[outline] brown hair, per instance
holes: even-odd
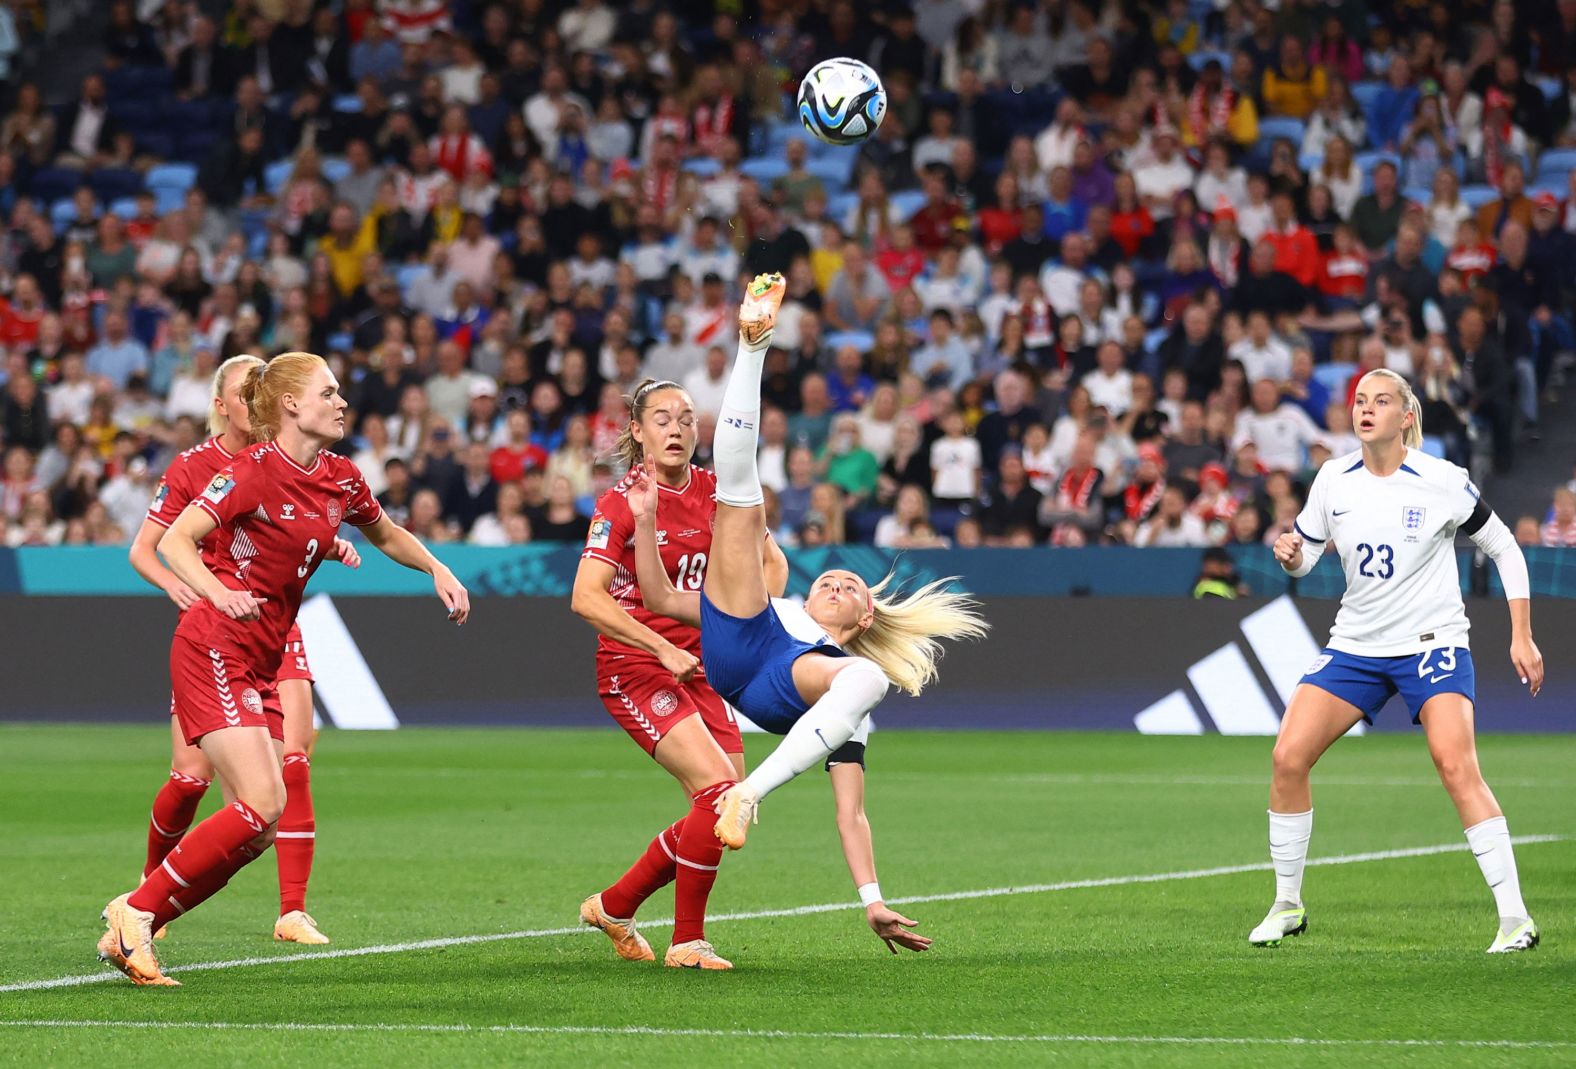
[[[644,446],[634,438],[633,427],[642,421],[649,407],[651,397],[664,390],[672,389],[683,392],[683,387],[675,381],[647,378],[637,385],[632,394],[625,398],[630,414],[629,421],[617,439],[616,448],[617,455],[627,468],[640,467],[644,461]]]
[[[269,441],[276,437],[282,422],[281,399],[287,393],[300,399],[304,396],[311,378],[318,369],[328,367],[321,356],[304,352],[288,352],[276,356],[268,362],[250,368],[241,389],[241,396],[247,405],[254,441]]]

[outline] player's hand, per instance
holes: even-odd
[[[202,596],[185,584],[177,579],[165,591],[169,598],[178,608],[182,613],[190,609],[202,600]]]
[[[893,954],[898,954],[898,946],[917,952],[928,950],[933,943],[930,938],[908,930],[920,923],[886,907],[884,903],[876,902],[867,907],[867,920],[871,928],[886,944]]]
[[[634,519],[638,522],[647,517],[655,518],[658,506],[659,493],[654,456],[646,455],[643,466],[632,468],[629,473],[630,486],[626,496]]]
[[[261,607],[268,599],[255,597],[248,591],[240,591],[226,588],[217,596],[210,598],[211,602],[220,613],[233,620],[245,622],[258,620],[261,615]]]
[[[340,538],[334,538],[328,559],[334,559],[352,569],[359,569],[361,562],[361,557],[354,544],[347,540]]]
[[[1531,695],[1535,697],[1540,690],[1544,679],[1544,666],[1542,654],[1535,643],[1530,637],[1513,639],[1510,651],[1512,660],[1522,683],[1529,686]]]
[[[700,666],[700,662],[694,655],[669,643],[657,654],[664,667],[673,674],[678,683],[688,683]]]
[[[468,618],[470,607],[468,591],[446,567],[434,573],[434,582],[435,592],[448,610],[448,619],[462,626]]]
[[[1277,561],[1286,569],[1294,569],[1300,566],[1302,559],[1303,538],[1294,531],[1288,531],[1277,538],[1273,546],[1273,552]]]

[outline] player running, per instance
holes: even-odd
[[[315,821],[310,785],[310,753],[313,736],[312,677],[299,627],[291,628],[273,688],[283,717],[286,802],[275,843],[280,891],[280,909],[273,938],[307,944],[329,943],[305,908],[306,892],[314,857]],[[160,560],[156,548],[166,529],[217,473],[232,465],[236,455],[251,444],[251,425],[239,392],[249,370],[264,363],[258,357],[243,354],[226,360],[215,373],[208,419],[211,439],[181,454],[166,470],[130,551],[130,562],[142,578],[164,591],[183,613],[202,599]],[[144,877],[157,867],[187,831],[214,776],[213,766],[198,747],[187,744],[171,703],[172,760],[169,777],[155,797],[150,817]],[[336,538],[326,558],[359,568],[359,555],[350,542]],[[213,568],[218,535],[210,535],[200,546],[204,564]],[[154,938],[164,938],[166,928],[160,927]]]
[[[1544,662],[1531,634],[1528,566],[1510,531],[1481,498],[1464,469],[1421,452],[1420,405],[1403,377],[1384,368],[1365,374],[1356,389],[1352,420],[1362,449],[1323,464],[1293,531],[1277,538],[1273,552],[1287,573],[1301,578],[1314,568],[1327,542],[1335,543],[1348,583],[1328,644],[1303,677],[1284,716],[1275,747],[1269,811],[1269,843],[1276,874],[1276,902],[1248,938],[1254,946],[1274,946],[1308,928],[1300,890],[1313,819],[1308,773],[1321,755],[1359,720],[1369,721],[1398,692],[1423,730],[1441,780],[1457,809],[1469,844],[1494,895],[1500,920],[1489,954],[1535,948],[1540,935],[1522,899],[1507,821],[1479,770],[1474,733],[1475,674],[1454,548],[1456,532],[1463,532],[1495,561],[1508,601],[1513,635],[1509,654],[1521,680],[1535,697],[1544,681]]]
[[[856,735],[892,684],[916,696],[935,677],[940,638],[982,637],[986,629],[968,596],[947,591],[948,579],[931,583],[904,597],[881,597],[886,580],[872,588],[853,572],[829,571],[816,579],[804,606],[770,597],[758,549],[765,532],[763,497],[756,461],[762,365],[785,289],[781,275],[756,276],[740,309],[740,345],[725,391],[714,447],[717,487],[717,507],[708,575],[700,593],[677,589],[658,560],[655,519],[643,510],[637,517],[637,572],[647,608],[700,625],[705,672],[717,692],[762,728],[787,737],[759,767],[720,795],[714,833],[731,850],[743,847],[760,799],[836,751]]]
[[[707,682],[699,661],[700,633],[695,627],[655,613],[644,606],[635,577],[634,520],[628,500],[628,477],[598,499],[573,591],[572,608],[598,630],[597,689],[611,717],[655,760],[677,780],[692,802],[687,814],[658,834],[631,868],[611,886],[581,903],[581,920],[607,933],[625,960],[654,960],[655,955],[633,921],[645,899],[670,882],[675,883],[675,925],[664,965],[709,969],[732,968],[705,939],[704,916],[721,858],[721,847],[710,833],[716,796],[744,775],[743,743],[733,714]],[[704,580],[711,547],[716,476],[691,463],[696,443],[696,413],[688,393],[672,381],[646,380],[630,396],[630,420],[619,440],[619,450],[635,472],[648,451],[654,458],[650,480],[662,567],[680,588],[698,590]],[[787,561],[771,538],[763,538],[756,548],[768,583],[780,593],[787,582]]]
[[[160,971],[152,940],[152,931],[209,898],[268,846],[287,801],[282,769],[283,727],[272,689],[306,583],[330,548],[342,520],[362,528],[370,542],[399,564],[428,573],[452,620],[462,625],[470,613],[467,590],[417,539],[387,518],[353,463],[326,450],[343,437],[345,403],[327,363],[311,353],[287,353],[249,369],[239,391],[255,433],[265,441],[244,451],[213,477],[163,535],[157,548],[179,580],[203,598],[179,620],[170,659],[175,711],[186,743],[199,747],[221,777],[227,805],[194,827],[133,892],[114,898],[104,910],[108,929],[98,944],[99,954],[141,985],[177,986]],[[212,569],[204,563],[199,546],[213,534]]]

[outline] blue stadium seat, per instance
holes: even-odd
[[[1377,81],[1364,81],[1355,83],[1350,86],[1351,94],[1354,100],[1366,113],[1382,90],[1384,83]]]
[[[145,184],[150,190],[173,189],[183,194],[195,185],[197,177],[197,168],[193,165],[185,163],[168,163],[155,166],[148,171],[145,177]]]
[[[1437,436],[1424,434],[1421,444],[1422,451],[1431,456],[1444,459],[1445,453],[1443,440]]]
[[[122,197],[132,196],[141,189],[143,184],[142,177],[136,171],[125,168],[103,168],[93,172],[89,178],[89,182],[98,200],[106,202]]]
[[[342,94],[335,97],[332,102],[332,110],[338,113],[347,114],[359,113],[364,109],[361,99],[356,94]]]
[[[295,165],[294,160],[286,158],[265,166],[264,175],[266,190],[269,194],[277,194],[289,179]]]
[[[139,151],[154,157],[169,160],[174,156],[176,146],[174,137],[167,133],[155,131],[137,134],[134,139]]]
[[[1402,163],[1401,158],[1396,153],[1374,150],[1356,153],[1353,158],[1353,162],[1362,174],[1362,189],[1364,193],[1372,192],[1374,170],[1382,162],[1388,162],[1395,166],[1399,177],[1401,173]]]
[[[61,198],[71,196],[84,180],[81,172],[67,168],[41,168],[33,174],[30,189],[32,196],[42,203],[50,203]]]
[[[181,129],[177,139],[173,155],[190,163],[199,165],[208,158],[223,139],[223,135],[210,129],[199,127]]]
[[[858,157],[857,150],[847,149],[833,155],[826,155],[809,161],[806,166],[806,170],[820,179],[827,188],[829,193],[839,192],[851,184],[854,170]]]
[[[1499,191],[1492,186],[1488,185],[1475,184],[1463,186],[1460,190],[1460,199],[1474,210],[1499,198]]]
[[[1229,53],[1217,51],[1199,50],[1188,57],[1188,62],[1195,71],[1200,71],[1212,59],[1219,61],[1224,69],[1229,71],[1231,64],[1231,58]]]
[[[711,157],[699,157],[685,161],[682,168],[687,173],[693,174],[703,178],[709,178],[721,172],[721,162]]]
[[[1404,200],[1426,206],[1430,204],[1432,199],[1432,191],[1429,187],[1417,186],[1403,188],[1402,195]]]
[[[1569,194],[1569,183],[1566,175],[1562,175],[1543,177],[1529,184],[1526,189],[1526,196],[1535,197],[1544,193],[1551,194],[1563,201]]]
[[[1563,82],[1559,78],[1552,76],[1541,76],[1531,79],[1542,93],[1547,101],[1552,101],[1558,97],[1563,86]]]
[[[134,217],[137,212],[137,202],[135,197],[128,196],[116,199],[109,206],[109,211],[124,220]]]
[[[854,192],[846,192],[833,195],[829,198],[827,216],[841,226],[846,216],[854,209],[858,202],[858,194]]]
[[[925,203],[925,194],[919,190],[905,190],[890,194],[889,201],[896,217],[905,221],[918,211]]]
[[[1271,143],[1278,139],[1288,139],[1300,150],[1307,126],[1302,120],[1290,117],[1271,116],[1260,119],[1258,128],[1260,144]]]
[[[1565,179],[1572,170],[1576,170],[1576,148],[1546,150],[1539,158],[1537,169],[1537,178],[1554,177]]]
[[[1314,370],[1314,379],[1329,390],[1336,399],[1344,398],[1347,385],[1356,368],[1354,364],[1330,363],[1316,366]]]
[[[424,264],[407,264],[396,268],[395,277],[402,294],[408,294],[410,288],[417,279],[429,273],[429,268]]]
[[[826,344],[834,350],[846,345],[851,345],[857,348],[862,352],[868,352],[875,344],[874,334],[866,331],[851,330],[830,332],[825,337]]]
[[[49,215],[57,233],[62,233],[70,225],[78,220],[78,214],[72,199],[68,197],[54,201],[50,206]]]
[[[747,159],[740,166],[741,173],[752,178],[761,183],[769,183],[786,174],[788,170],[788,165],[784,160],[767,157]]]
[[[332,184],[337,184],[351,173],[351,166],[348,161],[341,157],[326,157],[321,162],[321,173],[325,180]]]
[[[1160,327],[1147,331],[1144,342],[1144,349],[1150,353],[1155,353],[1171,333],[1170,328]]]

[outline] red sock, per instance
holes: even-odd
[[[310,786],[310,759],[305,753],[296,752],[284,755],[283,778],[286,789],[286,802],[278,827],[275,844],[277,858],[280,893],[280,915],[305,908],[306,888],[313,864],[315,845],[315,821]]]
[[[172,770],[169,778],[161,788],[154,801],[150,818],[147,852],[144,870],[145,877],[174,849],[189,828],[210,782]]]
[[[712,831],[718,818],[712,803],[735,782],[729,779],[694,793],[691,810],[684,822],[676,858],[675,897],[675,919],[672,942],[676,944],[704,938],[704,920],[707,901],[717,875],[724,847]]]
[[[656,835],[643,854],[617,882],[602,892],[602,905],[607,914],[618,919],[630,919],[647,898],[675,878],[676,854],[680,833],[684,820],[682,819]]]
[[[167,898],[154,913],[153,930],[158,929],[206,900],[225,886],[236,872],[260,856],[263,851],[249,842],[229,854],[221,864],[191,883],[190,887],[181,889]]]
[[[141,885],[130,897],[129,903],[133,908],[159,914],[177,893],[208,881],[214,871],[223,868],[230,856],[266,830],[267,824],[251,807],[238,800],[222,808],[191,830],[174,850],[146,877]]]

